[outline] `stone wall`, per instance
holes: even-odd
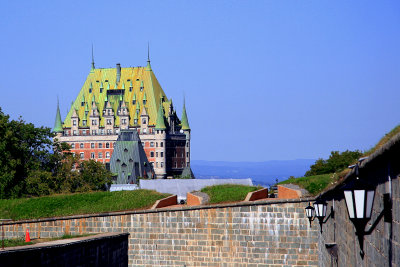
[[[66,233],[74,234],[112,232],[129,232],[129,266],[264,266],[268,265],[285,266],[318,266],[318,227],[314,224],[311,230],[305,217],[304,208],[310,199],[296,200],[266,200],[253,203],[240,203],[199,207],[192,207],[131,212],[125,212],[32,221],[14,223],[4,226],[7,238],[23,237],[27,226],[30,231],[31,238],[56,236],[60,236]]]
[[[399,159],[400,143],[395,144],[383,152],[371,157],[372,159],[362,164],[360,168],[359,177],[363,183],[368,183],[376,188],[372,218],[368,223],[365,230],[371,230],[370,234],[364,236],[364,257],[360,256],[360,247],[353,223],[349,219],[342,186],[340,186],[321,196],[328,201],[328,216],[334,204],[335,218],[328,218],[323,226],[323,232],[319,240],[319,244],[320,266],[400,266],[400,184],[399,180],[400,168]],[[383,216],[384,205],[383,202],[383,195],[391,192],[391,200],[393,204],[393,208],[391,213],[392,218]],[[326,247],[327,245],[332,247],[333,256]],[[355,178],[353,173],[349,178]],[[317,225],[317,220],[312,223]],[[347,181],[342,185],[346,185]],[[391,184],[389,181],[390,176]]]

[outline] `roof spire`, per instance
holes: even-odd
[[[190,130],[189,124],[186,111],[185,102],[185,96],[184,99],[183,109],[181,122],[182,130]]]
[[[91,68],[91,72],[93,72],[95,68],[94,58],[93,49],[93,42],[92,45],[92,59]]]
[[[53,132],[58,133],[63,131],[62,127],[62,123],[61,118],[59,106],[59,100],[57,96],[57,107],[55,123],[54,125]]]
[[[158,130],[165,130],[166,128],[164,120],[164,115],[162,102],[160,100],[160,106],[158,110],[157,116],[155,129]]]
[[[148,54],[147,65],[146,69],[150,71],[151,71],[150,58],[149,45],[149,41],[148,44]]]

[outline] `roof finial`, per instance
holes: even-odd
[[[148,58],[147,62],[150,63],[149,49],[149,41],[148,43]]]
[[[149,49],[149,41],[148,44],[148,53],[147,65],[146,70],[151,71],[150,59],[150,55],[149,54],[150,54]]]
[[[93,49],[93,42],[92,44],[92,57],[91,70],[94,70],[95,68],[94,58]]]

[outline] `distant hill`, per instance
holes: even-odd
[[[294,160],[274,160],[262,162],[232,162],[216,161],[194,160],[191,161],[191,166],[196,178],[200,179],[211,178],[251,178],[254,184],[257,184],[267,186],[274,184],[276,179],[280,181],[285,180],[291,176],[303,176],[310,166],[315,163],[315,159],[298,159]]]

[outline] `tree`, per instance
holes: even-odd
[[[0,198],[15,197],[21,196],[26,190],[26,178],[31,170],[39,170],[45,162],[51,148],[53,135],[50,129],[42,127],[36,128],[32,123],[26,123],[20,118],[17,120],[10,120],[9,116],[3,113],[0,107]]]
[[[76,157],[69,152],[70,148],[68,144],[64,143],[59,143],[56,139],[52,140],[54,135],[49,128],[41,127],[37,128],[32,123],[26,123],[20,118],[17,120],[10,120],[9,116],[3,113],[0,107],[0,198],[13,198],[27,195],[32,196],[48,195],[53,193],[80,192],[96,190],[105,190],[107,184],[111,183],[111,173],[106,169],[104,164],[92,161],[85,161],[80,163]]]
[[[325,160],[321,158],[317,160],[314,164],[310,166],[310,170],[305,173],[305,176],[309,176],[339,172],[343,170],[353,163],[363,155],[359,150],[353,151],[347,150],[341,153],[338,151],[332,151],[328,159]]]

